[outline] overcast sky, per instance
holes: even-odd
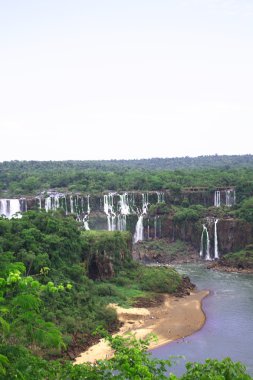
[[[253,153],[253,0],[37,0],[0,0],[0,161],[11,160],[120,159],[208,155],[213,154],[240,154]]]

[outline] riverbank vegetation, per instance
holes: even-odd
[[[152,297],[155,292],[174,293],[182,286],[182,279],[174,269],[143,268],[132,260],[129,242],[129,233],[113,232],[81,232],[78,224],[71,215],[67,217],[60,212],[50,213],[29,211],[19,219],[0,219],[0,279],[1,307],[0,311],[1,353],[15,351],[21,346],[28,349],[30,353],[46,358],[59,357],[73,357],[92,343],[95,339],[92,332],[99,326],[110,332],[118,329],[118,323],[115,311],[107,305],[111,302],[129,306],[137,299]],[[100,263],[100,255],[104,260],[99,277],[99,271],[94,271],[94,266]],[[111,268],[111,272],[106,269]]]
[[[253,245],[251,244],[246,246],[243,250],[236,252],[230,253],[222,256],[221,260],[219,261],[219,265],[222,269],[222,267],[227,267],[232,268],[236,270],[253,270]]]

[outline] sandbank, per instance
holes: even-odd
[[[131,308],[127,309],[114,305],[110,305],[116,308],[119,320],[124,323],[119,331],[114,335],[123,335],[130,332],[134,334],[137,338],[144,338],[151,333],[157,336],[157,341],[151,343],[150,348],[151,349],[190,335],[201,328],[205,322],[205,315],[201,306],[203,298],[207,296],[209,292],[205,290],[198,292],[191,292],[190,295],[180,298],[168,295],[165,295],[163,304],[155,307],[143,308]],[[98,343],[94,345],[77,357],[74,364],[80,364],[86,362],[94,363],[96,360],[109,358],[113,356],[113,351],[102,338]]]

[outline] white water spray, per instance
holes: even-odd
[[[214,206],[216,207],[220,207],[220,191],[216,190],[218,191],[215,191],[214,196]]]
[[[203,223],[203,229],[201,237],[200,255],[200,257],[206,258],[204,259],[206,260],[211,260],[210,253],[210,243],[208,231],[206,226]],[[206,250],[204,253],[204,236],[206,236]]]
[[[21,216],[21,214],[17,214],[21,212],[19,199],[0,199],[0,216],[3,215],[7,218],[10,219],[13,217],[20,218]]]
[[[143,216],[147,214],[148,208],[148,193],[144,193],[146,194],[142,194],[142,211],[139,216],[137,222],[134,237],[134,243],[136,243],[139,241],[143,241],[144,237],[144,231],[143,220]]]

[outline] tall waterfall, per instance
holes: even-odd
[[[226,202],[226,206],[228,207],[232,207],[236,203],[236,199],[235,190],[233,189],[229,189],[225,191]]]
[[[90,207],[90,195],[88,195],[87,198],[87,212],[89,215],[91,210]]]
[[[207,228],[203,223],[203,228],[201,238],[200,254],[200,258],[201,257],[205,258],[205,260],[211,260],[210,253],[210,241],[208,232]]]
[[[215,191],[214,196],[214,206],[219,207],[220,207],[220,191],[216,190],[218,191]]]
[[[131,212],[127,193],[123,193],[125,194],[119,195],[120,199],[119,204],[118,225],[118,230],[123,231],[124,231],[127,229],[126,222],[127,221],[126,216],[130,214]]]
[[[143,218],[143,214],[141,214],[140,216],[139,214],[138,220],[136,226],[134,237],[134,243],[137,243],[139,241],[143,241],[144,235]]]
[[[90,206],[89,200],[90,196],[89,194],[87,197],[87,213],[84,215],[83,220],[84,227],[86,231],[89,230],[90,230],[89,223]],[[81,213],[84,209],[84,200],[85,199],[81,198]]]
[[[144,193],[143,195],[142,193],[142,214],[147,214],[148,206],[149,203],[148,198],[148,193]]]
[[[90,230],[88,222],[88,215],[85,215],[83,219],[83,221],[84,227],[86,231],[89,230]]]
[[[107,216],[108,227],[108,231],[114,231],[117,229],[116,222],[116,213],[114,212],[113,201],[115,193],[109,193],[108,195],[104,195],[104,211]]]
[[[157,203],[163,203],[165,201],[164,198],[164,193],[162,192],[156,192],[158,198]]]
[[[219,259],[218,244],[217,228],[217,224],[219,220],[220,219],[215,219],[214,226],[214,257],[215,259]]]
[[[144,237],[144,233],[143,218],[144,215],[147,214],[148,208],[148,193],[144,193],[143,195],[142,193],[142,209],[139,215],[138,220],[136,226],[134,237],[134,243],[138,242],[139,241],[143,241]]]
[[[21,213],[20,203],[19,199],[0,199],[0,216],[3,215],[9,219],[13,217],[20,217],[22,216],[15,213]]]

